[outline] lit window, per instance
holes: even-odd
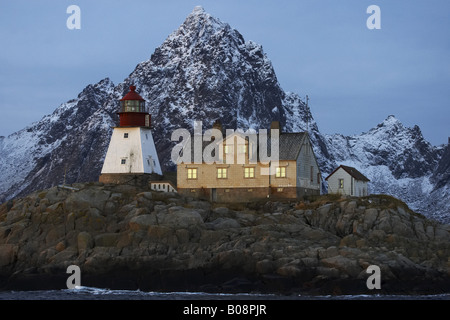
[[[276,177],[286,177],[286,167],[277,167],[276,170]]]
[[[225,145],[224,148],[224,153],[227,154],[231,153],[232,151],[232,145]]]
[[[254,168],[252,167],[248,167],[250,168],[244,168],[244,178],[253,178],[255,177],[254,172]]]
[[[188,170],[188,179],[197,179],[197,168],[191,168],[189,169]]]
[[[238,152],[242,154],[243,153],[247,153],[247,145],[239,145],[238,148]]]
[[[217,178],[220,179],[226,179],[227,177],[227,168],[217,168]]]
[[[277,188],[277,192],[283,192],[283,188]]]
[[[124,133],[124,138],[128,138],[128,133]]]
[[[339,188],[342,189],[344,188],[344,179],[339,179]]]

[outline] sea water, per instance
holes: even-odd
[[[146,292],[138,290],[114,290],[99,288],[81,286],[74,289],[50,290],[26,291],[0,291],[0,300],[450,300],[450,293],[445,294],[427,295],[383,295],[379,294],[363,295],[294,295],[261,294],[253,293],[242,293],[232,294],[216,293],[194,292]]]

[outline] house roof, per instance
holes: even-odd
[[[304,138],[307,134],[304,132],[299,132],[297,133],[281,133],[279,136],[279,160],[296,160],[302,147]],[[194,138],[191,138],[191,161],[194,162],[196,153],[194,147]],[[202,141],[201,155],[197,155],[198,158],[201,159],[205,147],[211,144],[211,141]],[[267,136],[267,155],[271,154],[271,149],[270,136]],[[259,162],[259,149],[257,154],[257,158]],[[248,135],[244,139],[249,140]],[[228,137],[224,137],[225,140]]]
[[[303,143],[303,139],[305,138],[306,132],[301,132],[299,133],[284,133],[280,134],[279,150],[280,156],[280,160],[296,160],[297,158]]]
[[[348,166],[341,165],[333,171],[325,180],[328,180],[329,176],[330,177],[337,171],[341,168],[344,170],[354,178],[357,180],[362,181],[367,181],[365,182],[371,181],[360,172],[356,169],[352,167]]]

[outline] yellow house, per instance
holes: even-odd
[[[203,141],[200,150],[191,149],[192,155],[200,151],[203,156],[211,151],[216,160],[212,163],[207,161],[203,158],[199,164],[188,161],[182,161],[177,164],[177,188],[179,193],[189,196],[220,202],[244,202],[250,200],[273,198],[287,198],[294,199],[306,195],[320,194],[321,180],[321,174],[311,144],[309,136],[306,132],[292,133],[281,133],[273,139],[278,138],[278,160],[275,156],[275,152],[267,158],[263,158],[261,140],[267,139],[267,150],[266,155],[276,148],[271,136],[267,137],[255,133],[256,140],[236,132],[218,141],[208,142]],[[278,127],[273,122],[272,127]],[[218,150],[219,155],[215,155]]]

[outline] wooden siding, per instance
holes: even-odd
[[[341,194],[353,196],[364,196],[368,195],[368,183],[364,181],[359,181],[354,178],[342,168],[340,168],[332,174],[328,179],[328,193],[333,194]],[[340,188],[339,180],[343,178],[344,184],[343,188]]]
[[[320,190],[320,181],[317,176],[320,172],[318,164],[316,159],[311,145],[309,139],[304,139],[302,148],[296,162],[297,170],[297,180],[296,185],[300,187],[305,188],[316,190]],[[311,175],[313,180],[311,182]],[[312,175],[311,173],[311,167],[312,169]]]

